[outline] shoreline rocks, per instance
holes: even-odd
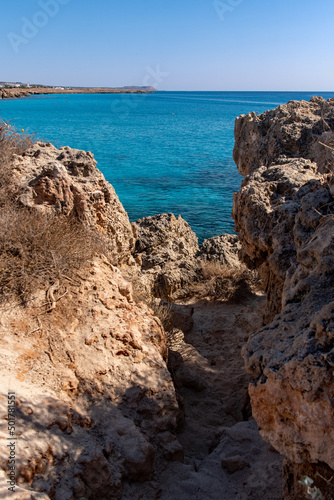
[[[135,249],[135,254],[140,263],[140,271],[137,278],[146,294],[169,300],[174,300],[186,294],[188,285],[196,279],[197,269],[196,257],[199,251],[197,236],[192,230],[189,224],[180,216],[176,217],[171,214],[161,214],[137,220],[134,224],[136,228],[138,236]]]
[[[227,307],[221,328],[212,329],[213,311],[204,300],[196,306],[174,304],[179,340],[188,364],[175,351],[168,361],[175,380],[193,402],[196,394],[209,394],[206,378],[219,377],[217,356],[204,355],[214,336],[225,337],[227,357],[231,331],[241,330],[244,344],[250,332],[257,328],[242,351],[248,373],[239,373],[247,387],[249,374],[253,379],[249,389],[253,414],[265,439],[286,458],[284,470],[285,499],[297,500],[300,493],[298,482],[303,471],[322,474],[329,486],[320,485],[329,499],[331,492],[330,474],[334,475],[333,435],[334,423],[334,310],[333,281],[334,255],[334,208],[331,147],[334,127],[334,100],[313,99],[308,103],[294,101],[257,117],[254,113],[236,120],[235,158],[245,178],[234,200],[233,212],[239,236],[221,235],[204,241],[200,249],[194,232],[183,218],[164,213],[131,223],[112,186],[106,182],[91,153],[39,143],[23,155],[15,157],[13,179],[22,206],[38,212],[76,218],[108,237],[113,263],[100,256],[88,263],[78,278],[59,291],[55,308],[46,312],[44,292],[38,290],[30,307],[2,308],[0,350],[5,361],[0,371],[4,393],[13,378],[20,394],[17,407],[23,449],[18,474],[20,486],[43,491],[56,500],[88,498],[133,498],[142,493],[149,499],[174,493],[181,500],[190,495],[199,500],[207,490],[216,496],[220,485],[241,498],[258,498],[257,477],[261,472],[261,491],[268,492],[268,484],[277,485],[277,472],[281,467],[281,456],[260,440],[255,423],[249,419],[247,398],[243,408],[230,404],[229,415],[239,422],[228,428],[222,427],[216,441],[201,462],[184,457],[184,449],[177,437],[183,407],[167,368],[168,352],[164,327],[148,306],[134,298],[133,286],[124,278],[129,275],[148,300],[156,297],[175,302],[186,297],[204,262],[238,269],[242,261],[261,272],[266,288],[267,298],[264,327],[252,309],[251,300],[244,304],[240,316],[230,317]],[[189,343],[196,329],[200,349]],[[192,359],[200,361],[205,369],[199,374]],[[194,323],[194,319],[209,327],[206,332]],[[269,499],[280,498],[280,490],[274,490]],[[5,468],[6,455],[0,454],[0,465]],[[5,415],[4,399],[0,401],[1,413]],[[261,457],[251,461],[256,448]],[[222,401],[229,398],[222,387]],[[179,481],[170,484],[176,474]],[[169,486],[166,494],[161,485]]]
[[[310,468],[316,476],[318,462],[326,464],[328,470],[326,478],[334,474],[333,446],[328,443],[334,443],[334,374],[333,369],[334,343],[334,200],[332,190],[334,155],[328,147],[334,139],[334,98],[327,101],[315,96],[310,102],[294,101],[258,116],[252,114],[236,119],[235,134],[236,141],[234,156],[240,173],[245,176],[240,191],[235,195],[233,212],[242,247],[241,256],[248,265],[259,269],[265,281],[267,297],[265,320],[267,324],[263,329],[252,335],[243,352],[247,369],[254,379],[249,389],[254,417],[260,426],[262,436],[287,458],[290,473],[288,499],[298,499],[298,470]],[[334,488],[332,484],[325,491],[334,494]]]
[[[92,153],[76,150],[68,147],[56,148],[50,143],[37,142],[32,148],[22,155],[16,155],[14,162],[14,181],[21,194],[19,199],[22,205],[46,214],[51,213],[73,217],[96,229],[108,238],[108,243],[114,264],[118,265],[125,262],[131,262],[137,236],[134,226],[130,222],[128,216],[115,191],[111,184],[105,180],[104,176],[96,167],[96,161]]]
[[[152,93],[152,90],[148,89],[118,89],[96,88],[74,89],[64,89],[48,88],[38,87],[36,88],[10,88],[8,89],[4,88],[0,88],[0,99],[11,99],[15,98],[28,97],[32,95],[39,95],[62,94],[119,94],[128,93],[133,94]]]
[[[132,488],[140,492],[142,481],[152,491],[151,482],[175,463],[183,474],[184,449],[177,437],[177,430],[182,417],[182,401],[178,400],[167,364],[168,353],[165,332],[161,322],[147,305],[134,301],[132,285],[124,277],[125,273],[132,273],[143,280],[147,300],[155,290],[158,296],[179,297],[198,272],[200,250],[196,235],[182,218],[169,214],[161,214],[131,223],[113,188],[98,169],[92,153],[65,147],[58,149],[49,143],[38,142],[22,155],[14,155],[12,183],[21,208],[47,215],[58,215],[79,221],[106,236],[113,262],[98,256],[80,270],[77,277],[65,278],[54,293],[54,308],[45,311],[45,291],[39,289],[25,308],[16,303],[14,308],[1,306],[1,329],[0,350],[4,361],[0,370],[3,394],[12,380],[18,395],[17,422],[24,451],[18,459],[17,482],[24,492],[30,488],[44,492],[56,500],[80,498],[130,498]],[[189,332],[193,325],[191,307],[186,315],[175,306],[174,315],[178,328]],[[225,236],[211,244],[210,256],[222,256]],[[0,449],[0,466],[6,468],[6,454]],[[193,387],[193,382],[185,371],[182,382]],[[231,258],[236,243],[233,237],[228,254]],[[0,403],[1,414],[6,415],[4,398]],[[1,436],[6,437],[6,428],[1,428]],[[199,475],[197,481],[202,482],[204,476]]]

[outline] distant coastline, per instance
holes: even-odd
[[[143,88],[132,87],[118,88],[71,88],[39,87],[35,87],[31,88],[0,88],[0,99],[9,99],[25,97],[33,95],[63,94],[124,94],[122,93],[132,94],[151,93],[155,90],[153,87]]]

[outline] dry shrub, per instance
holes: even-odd
[[[0,121],[0,206],[7,205],[12,199],[14,195],[12,191],[12,176],[13,174],[12,169],[13,155],[18,154],[22,154],[34,144],[35,140],[33,136],[25,134],[24,132],[20,133],[16,132],[14,128],[9,124]]]
[[[164,328],[165,332],[169,332],[173,331],[174,326],[174,317],[172,307],[170,303],[166,301],[155,300],[149,304],[154,313],[155,316],[159,318]]]
[[[84,267],[87,262],[96,254],[107,253],[103,238],[79,223],[62,216],[45,215],[13,207],[8,212],[8,208],[0,211],[0,300],[3,301],[17,295],[24,301],[37,290],[51,286],[57,279],[61,283]]]
[[[192,293],[199,298],[203,298],[207,297],[217,300],[231,301],[240,300],[246,297],[261,286],[260,278],[257,272],[249,270],[245,267],[233,267],[227,266],[217,261],[211,261],[203,260],[201,263],[198,282],[194,283],[192,287]]]
[[[167,302],[166,300],[155,298],[143,285],[140,281],[137,276],[124,276],[131,282],[133,291],[133,297],[134,301],[138,304],[143,303],[152,309],[155,316],[159,318],[163,325],[165,331],[169,332],[173,330],[173,312],[171,303]]]
[[[59,280],[59,287],[65,279],[70,278],[88,262],[96,254],[108,255],[107,245],[102,235],[93,230],[86,227],[78,221],[61,216],[46,214],[20,206],[16,199],[18,194],[12,184],[12,175],[13,155],[22,153],[33,144],[33,138],[16,132],[4,123],[0,123],[0,301],[8,300],[14,297],[19,297],[25,302],[37,289],[48,288]]]
[[[34,144],[35,140],[33,135],[24,133],[24,131],[20,132],[17,132],[14,127],[9,124],[2,121],[0,124],[0,161],[3,157],[10,158],[14,154],[22,154]]]

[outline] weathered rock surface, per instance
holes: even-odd
[[[323,181],[323,176],[317,172],[316,164],[304,159],[295,159],[291,160],[284,158],[267,167],[261,166],[244,180],[241,189],[234,197],[233,215],[242,245],[241,258],[252,267],[259,268],[265,284],[267,296],[267,302],[265,320],[269,322],[282,307],[282,291],[286,273],[289,268],[297,263],[296,246],[293,236],[295,220],[302,203],[303,198],[314,191],[318,191]],[[320,206],[329,191],[327,186],[323,186],[323,196],[319,197],[315,209]]]
[[[173,449],[182,460],[182,447],[174,437],[178,410],[173,384],[165,363],[167,351],[164,331],[159,321],[145,305],[138,307],[132,302],[130,285],[125,282],[119,270],[105,261],[97,260],[92,262],[77,284],[70,284],[67,293],[52,313],[42,314],[43,295],[27,308],[2,308],[0,349],[2,362],[0,370],[1,388],[1,438],[7,439],[7,390],[15,391],[17,403],[16,412],[16,430],[18,438],[17,477],[20,486],[44,492],[56,500],[83,498],[115,499],[121,498],[123,484],[127,481],[148,481],[165,460],[174,460]],[[0,448],[0,465],[5,470],[8,455],[4,446]]]
[[[14,98],[27,97],[31,95],[38,95],[61,94],[116,94],[131,93],[129,94],[138,93],[150,93],[156,89],[153,87],[147,87],[131,88],[133,87],[115,89],[105,88],[88,88],[82,89],[78,88],[68,89],[55,88],[39,87],[34,88],[7,88],[9,89],[0,88],[0,99],[10,99]]]
[[[257,500],[264,499],[281,500],[282,494],[279,482],[281,474],[280,456],[260,439],[255,421],[241,422],[229,428],[223,428],[217,429],[217,436],[220,444],[203,461],[199,463],[197,469],[190,465],[182,467],[176,463],[171,465],[177,480],[167,485],[162,479],[160,499],[167,500],[174,498],[185,500],[191,498],[197,500],[209,499],[214,500],[218,498],[244,500],[250,499]]]
[[[320,173],[326,173],[331,170],[333,160],[330,150],[321,144],[332,145],[334,138],[333,132],[334,126],[333,110],[334,106],[334,98],[327,100],[315,96],[309,101],[292,101],[275,109],[257,116],[254,112],[247,115],[242,115],[235,120],[235,136],[236,142],[233,156],[239,171],[243,176],[248,176],[260,166],[270,166],[281,156],[292,158],[305,158],[317,163]]]
[[[2,89],[4,88],[0,89],[0,98],[3,99],[9,99],[14,98],[27,97],[29,94],[28,90],[24,89],[19,89],[15,88],[11,89]]]
[[[4,397],[0,401],[1,438],[7,438],[6,392],[14,389],[17,398],[16,425],[19,448],[17,459],[17,498],[27,499],[40,498],[60,500],[158,498],[216,498],[224,491],[235,498],[256,498],[259,492],[269,500],[280,499],[279,475],[283,459],[261,440],[254,422],[240,422],[249,418],[248,376],[244,371],[240,351],[253,328],[261,323],[257,308],[262,306],[262,296],[248,296],[241,305],[193,299],[172,304],[174,340],[169,366],[175,385],[167,368],[167,348],[165,334],[161,323],[144,303],[133,299],[133,290],[123,273],[131,274],[149,299],[153,296],[174,300],[188,294],[194,281],[200,279],[202,262],[208,260],[217,261],[229,267],[240,266],[237,255],[240,248],[236,237],[225,235],[210,239],[199,249],[196,235],[182,218],[169,214],[148,217],[131,224],[113,189],[98,170],[92,154],[68,148],[56,148],[50,144],[37,143],[30,151],[15,158],[13,178],[22,205],[37,211],[77,218],[106,236],[112,251],[113,261],[98,257],[70,278],[65,276],[55,293],[54,310],[45,303],[44,292],[36,290],[33,300],[24,307],[14,303],[0,308],[0,353],[3,363],[0,369],[1,391]],[[1,446],[0,467],[6,469],[7,451]],[[258,457],[250,461],[255,449]]]
[[[180,215],[177,219],[173,214],[160,214],[152,217],[146,217],[136,221],[135,225],[137,230],[138,236],[135,249],[137,260],[141,264],[140,274],[137,278],[149,297],[152,292],[153,296],[174,300],[188,294],[188,285],[196,279],[198,264],[196,257],[199,250],[197,237],[187,222]]]
[[[319,143],[330,144],[333,138],[334,122],[334,101],[312,98],[310,102],[292,102],[257,117],[253,114],[237,119],[235,128],[236,144],[234,154],[239,170],[245,177],[241,189],[235,196],[233,212],[242,247],[243,258],[249,265],[260,268],[265,279],[267,291],[266,326],[251,337],[244,350],[245,366],[254,379],[249,389],[254,417],[260,426],[262,436],[288,459],[293,480],[289,479],[289,498],[299,498],[296,473],[307,465],[316,474],[318,464],[324,463],[329,470],[334,469],[334,386],[334,272],[334,200],[327,172],[333,167],[332,151]]]
[[[288,271],[283,291],[283,309],[274,321],[253,337],[245,350],[247,370],[259,381],[250,390],[253,412],[262,430],[262,435],[294,463],[323,461],[334,469],[334,449],[327,444],[334,439],[334,356],[334,295],[333,291],[334,283],[334,220],[330,219],[320,224],[316,231],[309,231],[309,238],[297,249],[298,265]],[[312,229],[304,223],[303,230]]]
[[[6,390],[14,390],[17,398],[16,425],[18,436],[18,481],[17,498],[28,500],[50,498],[57,500],[94,499],[123,499],[189,498],[214,500],[222,495],[243,500],[248,498],[281,499],[280,478],[283,459],[260,438],[255,422],[243,422],[248,376],[242,369],[240,350],[252,328],[260,321],[259,315],[246,303],[240,311],[235,304],[195,304],[195,324],[186,326],[188,333],[180,346],[181,359],[179,376],[186,401],[187,422],[183,432],[175,433],[179,414],[174,387],[166,367],[166,341],[160,323],[146,306],[136,306],[132,299],[131,288],[117,268],[100,259],[91,263],[87,270],[81,272],[77,283],[70,284],[66,295],[60,300],[52,313],[43,314],[44,295],[28,308],[1,309],[1,325],[0,354],[3,361],[0,371],[1,389],[0,411],[1,421],[0,438],[7,437]],[[5,468],[6,452],[0,448],[0,467]],[[261,307],[260,297],[254,301]]]
[[[236,235],[225,234],[205,240],[199,249],[197,236],[192,230],[189,224],[180,216],[176,217],[172,214],[161,214],[151,217],[147,217],[137,220],[135,224],[138,236],[135,251],[136,260],[141,269],[134,270],[135,280],[143,295],[162,298],[171,302],[189,296],[192,292],[192,287],[202,276],[201,268],[204,261],[214,261],[231,268],[237,268],[242,265],[238,255],[241,246]]]
[[[241,249],[241,246],[238,235],[222,234],[222,235],[214,237],[204,240],[204,241],[200,249],[200,257],[207,260],[220,262],[222,264],[231,267],[239,267],[241,263],[239,259],[238,255]]]
[[[49,143],[38,142],[28,151],[22,155],[16,156],[14,174],[15,172],[15,182],[22,192],[20,199],[23,205],[45,212],[51,211],[60,214],[76,217],[90,225],[95,227],[108,237],[113,259],[116,264],[128,262],[134,249],[136,237],[134,227],[130,224],[129,219],[113,188],[105,179],[103,175],[96,167],[96,162],[92,153],[77,150],[66,147],[58,149]]]

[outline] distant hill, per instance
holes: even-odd
[[[19,87],[28,88],[46,88],[55,89],[53,88],[62,89],[91,89],[91,87],[66,86],[64,85],[59,86],[54,85],[50,85],[34,84],[18,82],[12,82],[0,81],[0,87],[21,88]],[[123,91],[131,90],[135,91],[136,90],[148,92],[157,91],[156,87],[150,86],[125,86],[123,87],[99,87],[99,89],[118,90],[125,90]]]
[[[157,91],[157,89],[155,87],[151,86],[125,86],[121,88],[125,90],[138,90],[153,91]]]

